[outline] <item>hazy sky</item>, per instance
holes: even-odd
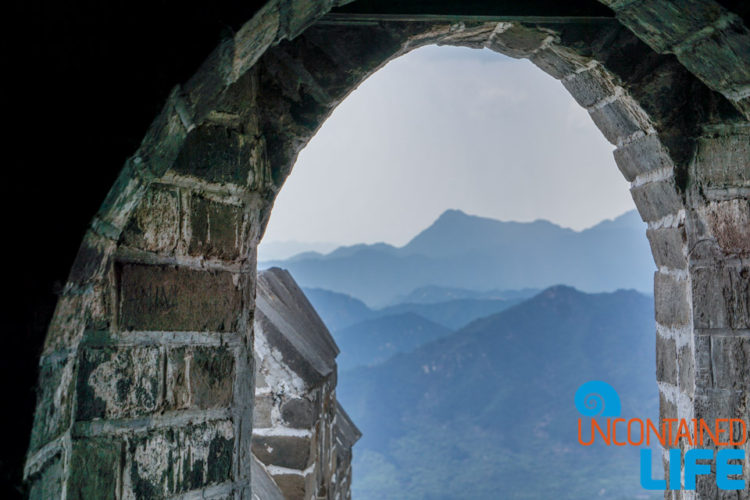
[[[415,51],[392,62],[364,82],[336,110],[301,154],[275,205],[264,241],[321,241],[345,244],[382,241],[401,246],[449,207],[502,220],[529,221],[541,218],[579,230],[634,208],[627,184],[611,157],[613,148],[604,138],[583,108],[579,107],[560,83],[525,60],[515,60],[487,50],[429,46]]]

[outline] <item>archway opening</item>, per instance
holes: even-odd
[[[526,60],[517,60],[485,49],[427,46],[393,60],[372,75],[338,106],[300,155],[277,200],[259,251],[259,270],[276,266],[289,270],[325,322],[339,346],[336,397],[363,434],[353,450],[353,498],[515,497],[546,494],[569,499],[616,493],[626,498],[655,496],[639,487],[638,453],[582,448],[565,422],[576,423],[572,396],[579,384],[591,379],[607,379],[619,388],[628,414],[657,418],[658,392],[654,376],[652,279],[655,268],[642,222],[612,155],[614,149],[564,87]],[[262,442],[290,427],[280,412],[257,427]],[[262,380],[281,373],[279,368],[258,360]],[[272,473],[280,458],[257,448]],[[256,390],[261,401],[276,390],[262,382]],[[660,469],[660,450],[655,448],[654,469]],[[536,474],[546,478],[535,486],[529,486]],[[544,461],[534,454],[547,449]]]

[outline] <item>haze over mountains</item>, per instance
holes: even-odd
[[[360,299],[372,307],[381,307],[397,302],[416,289],[433,286],[476,291],[534,288],[539,289],[562,283],[590,292],[630,289],[651,293],[654,266],[645,234],[646,227],[634,210],[612,220],[604,221],[591,228],[578,232],[544,221],[525,223],[500,221],[466,214],[458,210],[447,210],[430,226],[417,235],[404,247],[395,247],[384,243],[341,247],[327,254],[307,252],[282,261],[261,262],[259,268],[278,266],[290,270],[297,281],[304,287],[325,289],[348,294]]]
[[[264,262],[260,267],[275,265],[289,269],[339,345],[337,396],[364,434],[354,450],[353,497],[359,500],[395,498],[412,500],[580,498],[651,499],[663,496],[640,488],[638,449],[600,446],[581,447],[576,440],[578,414],[572,400],[577,388],[588,380],[606,380],[619,391],[624,416],[657,418],[658,394],[655,378],[653,301],[650,297],[654,266],[643,223],[634,211],[577,233],[542,220],[530,223],[503,222],[449,210],[402,248],[381,244],[340,247],[327,254],[306,252],[282,261]],[[657,458],[654,477],[662,477]]]
[[[476,321],[459,331],[422,345],[411,352],[399,354],[379,365],[340,372],[337,394],[358,426],[365,431],[355,450],[353,497],[362,500],[390,498],[411,499],[509,499],[654,498],[662,495],[640,489],[638,450],[633,448],[579,446],[576,437],[578,415],[572,397],[580,384],[589,380],[606,380],[617,389],[622,401],[623,415],[656,418],[658,395],[654,374],[652,299],[632,290],[601,294],[587,294],[559,285],[505,311]]]

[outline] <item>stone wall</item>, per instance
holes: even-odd
[[[275,268],[259,273],[256,303],[255,340],[256,374],[255,405],[253,427],[253,453],[263,465],[266,472],[278,486],[284,497],[290,499],[311,499],[318,498],[345,499],[350,497],[351,461],[352,446],[361,435],[336,399],[336,357],[338,350],[329,332],[288,272]]]
[[[262,451],[261,430],[253,436],[254,364],[272,361],[254,351],[256,251],[274,200],[298,154],[339,102],[370,74],[391,59],[420,46],[433,43],[487,48],[527,59],[563,83],[616,148],[615,158],[645,222],[658,269],[655,278],[657,373],[664,417],[750,416],[750,296],[748,100],[750,85],[750,33],[740,19],[713,0],[608,0],[620,22],[433,22],[315,23],[336,1],[272,0],[230,39],[223,41],[190,81],[175,88],[135,154],[129,159],[92,222],[59,300],[41,358],[38,403],[26,468],[32,498],[158,498],[167,497],[250,498],[252,470],[278,480],[279,465],[257,464],[251,450]],[[322,440],[332,440],[337,411],[330,397],[334,386],[323,383],[296,393],[326,409],[323,430],[309,430]],[[303,474],[306,491],[331,479],[326,495],[334,495],[333,466],[307,459]],[[330,353],[307,363],[303,380],[322,376]],[[697,498],[720,498],[707,481],[701,485]],[[319,457],[338,459],[339,450],[329,456],[315,445]],[[672,492],[673,498],[693,498],[691,493]],[[287,428],[273,419],[271,428]],[[328,352],[324,342],[312,347]]]

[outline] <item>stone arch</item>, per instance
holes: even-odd
[[[615,156],[648,229],[657,270],[655,280],[657,372],[663,417],[747,417],[750,406],[750,241],[748,85],[750,34],[740,19],[711,0],[687,2],[679,7],[663,1],[607,1],[622,23],[488,22],[375,22],[352,25],[322,16],[336,3],[271,0],[234,37],[222,43],[188,83],[175,88],[135,154],[127,162],[88,230],[52,320],[40,363],[40,391],[26,470],[33,496],[116,497],[183,494],[192,491],[243,498],[250,493],[255,266],[255,252],[275,198],[300,151],[339,102],[366,77],[389,60],[419,46],[432,43],[484,47],[529,60],[562,82],[616,148]],[[193,458],[176,471],[164,457],[190,447]],[[717,498],[716,488],[706,481],[698,486],[700,498]],[[198,393],[188,379],[202,377],[209,390]],[[210,370],[184,361],[203,359]]]

